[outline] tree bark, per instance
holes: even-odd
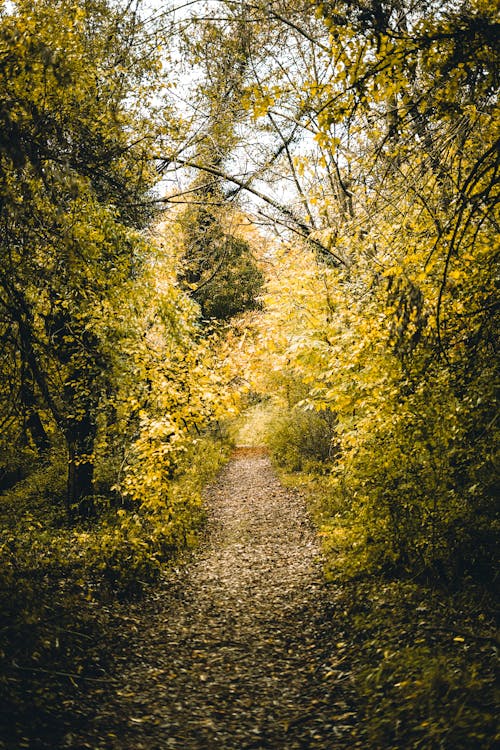
[[[48,453],[51,447],[51,444],[39,414],[36,410],[31,410],[28,415],[26,421],[26,426],[38,452],[39,456],[43,457]]]
[[[73,419],[66,430],[66,437],[68,453],[67,498],[66,498],[68,514],[72,519],[76,516],[82,518],[89,518],[95,515],[94,492],[93,480],[94,472],[93,447],[97,429],[95,421],[89,413],[78,419]]]
[[[21,380],[20,397],[24,413],[24,430],[26,443],[28,443],[30,437],[40,457],[44,456],[50,451],[51,444],[37,408],[37,398],[35,393],[34,379],[25,357],[21,364],[22,371]]]

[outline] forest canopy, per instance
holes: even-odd
[[[357,548],[362,563],[459,579],[466,575],[488,578],[498,525],[496,498],[498,490],[497,353],[498,316],[497,281],[499,166],[498,135],[498,15],[490,2],[374,2],[218,3],[182,21],[182,51],[202,74],[193,108],[208,114],[201,122],[194,116],[196,145],[189,155],[172,156],[163,167],[166,175],[190,169],[209,182],[219,181],[226,200],[239,201],[258,223],[280,238],[270,263],[267,297],[248,356],[248,380],[292,413],[280,439],[306,445],[314,429],[329,429],[328,468],[331,486],[332,548]],[[315,412],[327,422],[321,428],[303,416]],[[336,514],[344,516],[342,534]],[[326,454],[322,440],[317,455]]]

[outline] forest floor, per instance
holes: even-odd
[[[59,632],[53,662],[13,662],[5,684],[12,687],[1,750],[355,750],[492,750],[496,746],[495,661],[499,644],[490,599],[421,584],[374,575],[328,583],[325,578],[319,539],[308,514],[305,491],[283,487],[262,448],[239,448],[207,493],[208,521],[202,543],[165,570],[159,583],[149,585],[142,600],[91,599],[69,608]],[[79,645],[76,651],[62,642],[73,637]]]

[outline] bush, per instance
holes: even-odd
[[[334,454],[335,416],[332,412],[327,411],[317,412],[305,410],[298,405],[293,408],[277,416],[270,422],[266,441],[273,459],[277,465],[290,471],[323,470]]]

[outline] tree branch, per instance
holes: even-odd
[[[304,222],[288,207],[280,203],[264,193],[251,186],[249,179],[243,180],[235,176],[229,174],[218,168],[209,165],[205,165],[189,159],[175,159],[180,166],[191,168],[211,174],[236,185],[242,190],[246,191],[253,195],[272,207],[287,218],[295,226],[294,230],[310,242],[321,255],[328,258],[331,263],[332,259],[337,265],[346,265],[344,260],[330,250],[318,240],[312,236],[314,228]],[[163,202],[169,202],[167,197]]]

